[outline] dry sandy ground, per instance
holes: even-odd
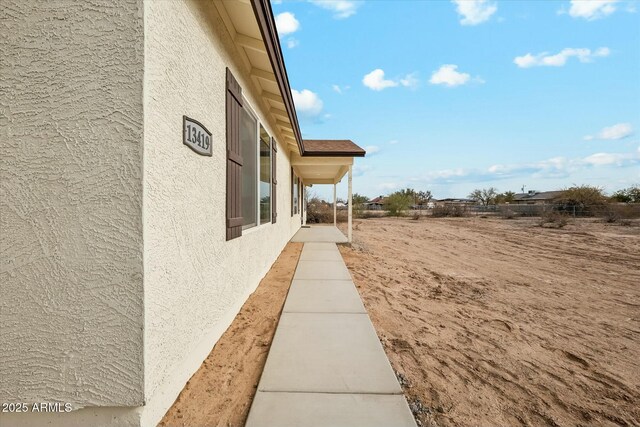
[[[444,426],[549,425],[553,426],[640,425],[640,227],[609,226],[595,221],[579,221],[562,229],[542,229],[533,220],[470,219],[424,219],[415,222],[409,219],[376,219],[355,221],[354,246],[340,248],[392,364],[404,386],[407,399],[422,425]]]
[[[219,426],[241,427],[245,423],[251,403],[257,387],[284,303],[303,245],[299,243],[289,243],[255,291],[246,302],[227,331],[222,336],[197,372],[195,373],[159,425],[165,427],[183,426],[192,427]]]

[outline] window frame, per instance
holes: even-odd
[[[243,109],[256,121],[256,126],[254,134],[256,153],[254,160],[255,162],[255,192],[254,196],[256,201],[254,215],[255,213],[255,223],[242,226],[242,233],[250,232],[268,224],[272,223],[271,207],[272,201],[270,201],[269,217],[267,221],[262,222],[260,212],[260,187],[261,181],[260,176],[261,156],[260,147],[261,143],[260,128],[264,129],[269,138],[269,167],[270,175],[273,174],[273,152],[270,145],[273,143],[273,138],[267,128],[260,119],[255,109],[250,101],[243,95]],[[270,199],[273,194],[270,181]],[[244,159],[245,165],[250,159]],[[270,177],[271,182],[274,177]]]
[[[273,191],[272,187],[273,161],[272,141],[273,139],[266,127],[258,121],[258,148],[257,152],[258,158],[257,162],[258,170],[257,177],[258,185],[257,192],[258,226],[270,223],[272,223],[272,199]],[[267,150],[269,154],[269,162],[266,168],[269,174],[269,178],[266,183],[269,189],[269,208],[267,217],[269,219],[262,223],[261,212],[261,189],[260,187],[263,182],[261,179],[262,166],[261,162],[262,158],[261,153],[261,145],[263,141],[261,135],[261,130],[263,128],[267,136]]]
[[[291,170],[292,174],[291,181],[292,187],[291,185],[292,201],[291,199],[292,207],[292,217],[300,213],[300,180],[296,173],[293,167]]]

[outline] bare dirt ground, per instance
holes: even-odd
[[[611,226],[592,220],[578,221],[561,229],[538,228],[533,220],[472,219],[385,219],[355,220],[354,246],[340,248],[393,367],[398,373],[413,412],[423,426],[505,426],[528,425],[575,426],[640,426],[640,227]]]
[[[165,415],[159,425],[165,427],[203,427],[207,426],[230,427],[242,427],[245,423],[249,409],[258,384],[284,303],[302,249],[303,243],[289,243],[283,251],[254,293],[250,296],[233,322],[217,343],[198,371],[194,374],[174,404]]]

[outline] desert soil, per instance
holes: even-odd
[[[302,243],[289,243],[285,248],[253,294],[247,300],[231,325],[217,343],[199,369],[192,377],[158,426],[164,427],[203,427],[207,426],[228,427],[241,427],[245,423],[251,403],[257,387],[284,303],[302,248]]]
[[[539,228],[533,220],[471,219],[387,219],[355,220],[354,245],[340,248],[417,420],[424,426],[505,426],[528,425],[576,426],[640,426],[640,227],[611,226],[592,220],[578,221],[561,229]]]

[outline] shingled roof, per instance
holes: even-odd
[[[365,157],[366,151],[350,140],[311,140],[305,139],[303,143],[304,151],[303,156],[338,156],[361,157]]]

